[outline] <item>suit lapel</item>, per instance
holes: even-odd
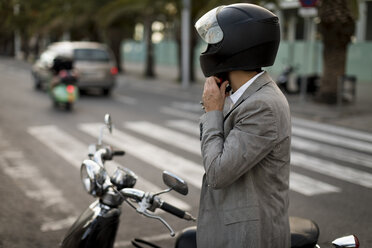
[[[250,96],[256,92],[260,89],[265,85],[272,81],[272,80],[268,74],[269,73],[265,72],[255,80],[246,90],[243,94],[234,105],[231,109],[229,109],[227,108],[227,104],[225,104],[223,112],[224,114],[224,120],[228,119],[227,118],[235,108],[236,108]]]

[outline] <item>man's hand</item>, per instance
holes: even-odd
[[[225,92],[228,81],[224,81],[220,87],[218,87],[217,82],[218,84],[220,80],[216,77],[208,77],[205,82],[204,87],[203,95],[202,97],[204,109],[207,112],[217,110],[221,111],[223,110],[226,94]]]

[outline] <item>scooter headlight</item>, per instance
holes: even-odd
[[[81,179],[85,190],[90,194],[94,196],[101,196],[103,192],[103,185],[105,181],[106,177],[106,173],[105,169],[100,166],[95,162],[91,160],[84,160],[81,166]]]

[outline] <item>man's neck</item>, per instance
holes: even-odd
[[[253,71],[231,71],[229,74],[230,84],[233,90],[233,92],[235,92],[243,85],[256,75],[258,74],[257,72]]]

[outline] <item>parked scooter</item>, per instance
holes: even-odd
[[[118,167],[114,172],[109,174],[105,162],[112,159],[116,156],[122,156],[126,152],[115,150],[110,146],[102,144],[103,133],[106,128],[112,133],[112,121],[110,115],[105,114],[105,125],[101,127],[98,143],[89,146],[89,159],[83,161],[81,168],[81,178],[84,187],[87,192],[98,199],[94,202],[84,211],[67,232],[60,245],[63,248],[113,248],[116,235],[119,225],[119,218],[121,213],[120,206],[124,202],[146,217],[156,219],[163,223],[169,231],[171,236],[175,236],[175,233],[171,226],[161,217],[153,213],[158,208],[159,208],[182,219],[189,221],[197,220],[189,213],[180,209],[161,199],[159,195],[167,193],[173,190],[183,195],[187,195],[188,191],[188,187],[186,182],[177,176],[167,171],[163,171],[163,181],[168,188],[160,192],[156,193],[145,192],[134,188],[137,178],[134,172],[126,168]],[[310,220],[295,217],[291,217],[290,220],[292,248],[312,248],[318,247],[317,243],[319,235],[319,229],[316,223]],[[184,230],[178,234],[175,243],[175,248],[196,248],[196,227],[192,227]],[[339,248],[346,247],[359,247],[359,241],[355,236],[351,235],[333,241],[334,246]],[[136,247],[153,247],[158,248],[160,247],[140,239],[136,239],[131,243]]]
[[[79,96],[79,90],[76,84],[78,79],[76,72],[73,69],[73,60],[67,57],[59,56],[54,59],[53,64],[52,71],[54,75],[49,85],[49,94],[52,100],[54,107],[58,107],[62,106],[67,110],[71,110],[75,102]]]
[[[303,86],[304,88],[305,86],[304,91],[305,92],[309,94],[314,94],[318,91],[320,78],[319,76],[315,74],[304,76],[302,76],[295,77],[296,69],[297,71],[297,67],[291,66],[287,66],[281,73],[277,79],[276,83],[277,83],[278,87],[284,92],[288,94],[299,94]],[[294,77],[295,83],[295,85],[290,85],[290,80],[293,76]]]
[[[98,199],[87,208],[69,229],[62,242],[60,247],[67,248],[112,248],[114,243],[119,224],[119,218],[121,213],[120,206],[124,201],[130,206],[134,208],[138,213],[150,218],[156,219],[163,223],[170,232],[171,237],[175,235],[175,233],[171,226],[161,217],[152,213],[158,208],[185,220],[192,221],[196,220],[192,215],[162,200],[159,196],[173,190],[183,195],[188,194],[188,187],[186,182],[171,173],[163,171],[163,181],[169,188],[157,193],[146,192],[133,188],[137,181],[137,177],[134,172],[126,168],[118,167],[110,177],[104,163],[108,160],[112,160],[116,156],[121,156],[126,153],[123,151],[117,151],[107,145],[102,145],[102,138],[104,129],[108,129],[112,133],[112,124],[110,115],[105,115],[105,124],[101,129],[97,144],[90,145],[89,150],[89,159],[82,162],[81,169],[81,178],[84,187],[87,192]]]

